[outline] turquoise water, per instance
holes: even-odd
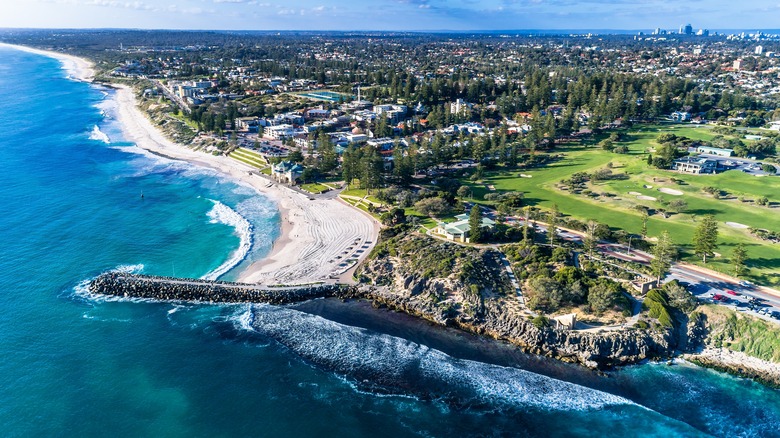
[[[371,312],[359,314],[338,303],[339,323],[296,310],[241,306],[199,306],[100,300],[83,294],[83,282],[106,269],[125,269],[163,275],[234,278],[243,266],[267,253],[278,229],[278,211],[269,201],[213,173],[144,153],[125,141],[114,120],[110,91],[68,80],[56,60],[0,48],[0,197],[5,207],[0,219],[0,420],[3,436],[462,436],[777,436],[780,429],[780,394],[748,381],[686,365],[633,367],[604,377],[442,330],[394,325]],[[519,362],[527,371],[505,366]],[[371,327],[359,330],[343,323]]]

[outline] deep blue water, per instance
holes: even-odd
[[[631,367],[604,377],[446,331],[387,322],[393,317],[338,305],[340,322],[368,327],[372,330],[354,328],[294,310],[258,307],[253,320],[247,306],[200,306],[106,301],[83,295],[83,282],[106,269],[133,269],[152,274],[200,277],[229,270],[222,278],[233,279],[242,266],[265,255],[278,231],[278,211],[269,201],[213,173],[145,154],[125,141],[112,118],[110,91],[68,80],[56,60],[0,48],[0,281],[0,422],[3,436],[457,436],[778,436],[780,429],[780,394],[754,383],[688,365]],[[528,372],[506,366],[518,363]],[[241,248],[252,244],[246,256]]]

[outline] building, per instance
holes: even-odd
[[[709,159],[697,157],[685,157],[680,159],[675,160],[673,164],[672,169],[682,173],[701,174],[715,174],[717,166],[717,161]]]
[[[282,124],[275,126],[266,126],[264,129],[264,136],[276,140],[283,140],[290,137],[294,135],[295,131],[293,126],[288,124]]]
[[[733,69],[737,71],[741,70],[743,66],[743,61],[742,59],[738,59],[733,62]]]
[[[670,116],[671,120],[675,121],[676,122],[681,122],[690,120],[690,114],[687,112],[674,111]]]
[[[284,161],[272,166],[272,176],[277,182],[288,184],[295,185],[303,172],[304,168],[300,165],[289,161]]]
[[[434,230],[433,232],[443,236],[452,241],[469,242],[468,235],[470,231],[469,218],[469,214],[463,214],[456,216],[457,222],[448,223],[440,222]],[[495,222],[487,218],[482,217],[482,227],[491,229],[495,226]]]
[[[719,156],[726,157],[730,157],[734,155],[734,150],[732,149],[719,148],[706,146],[700,146],[696,148],[696,152],[702,154],[714,155]]]
[[[450,102],[450,113],[454,115],[460,115],[468,113],[474,105],[463,100],[459,98],[454,102]]]
[[[243,132],[257,133],[259,131],[260,123],[260,119],[256,117],[241,117],[236,119],[236,127],[238,131]]]
[[[754,53],[757,55],[761,55],[763,52],[763,46],[759,45],[755,47]]]

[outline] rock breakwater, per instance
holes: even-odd
[[[112,272],[100,275],[89,283],[89,292],[96,294],[129,298],[138,298],[168,301],[179,301],[205,303],[256,303],[285,304],[299,302],[316,298],[338,296],[343,289],[346,294],[351,287],[330,283],[318,283],[302,285],[273,287],[262,287],[250,284],[192,279],[187,279]]]

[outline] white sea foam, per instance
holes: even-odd
[[[101,141],[107,144],[111,144],[109,137],[103,132],[100,129],[96,124],[90,134],[89,139],[99,141]]]
[[[567,410],[599,409],[611,405],[634,405],[631,401],[618,396],[522,370],[454,358],[442,352],[402,339],[336,323],[317,316],[306,314],[289,309],[266,306],[254,306],[252,326],[257,332],[275,339],[305,359],[362,383],[401,393],[418,395],[428,398],[443,398],[457,403],[485,405],[495,408],[519,408],[531,406],[544,409]]]
[[[110,271],[115,272],[133,274],[141,273],[145,267],[143,264],[134,264],[130,265],[119,265]]]
[[[240,240],[239,246],[229,257],[223,264],[211,272],[201,278],[208,280],[215,280],[229,271],[243,261],[251,249],[253,244],[253,228],[251,224],[247,219],[237,212],[219,201],[211,200],[215,206],[207,213],[212,223],[221,223],[233,227]]]

